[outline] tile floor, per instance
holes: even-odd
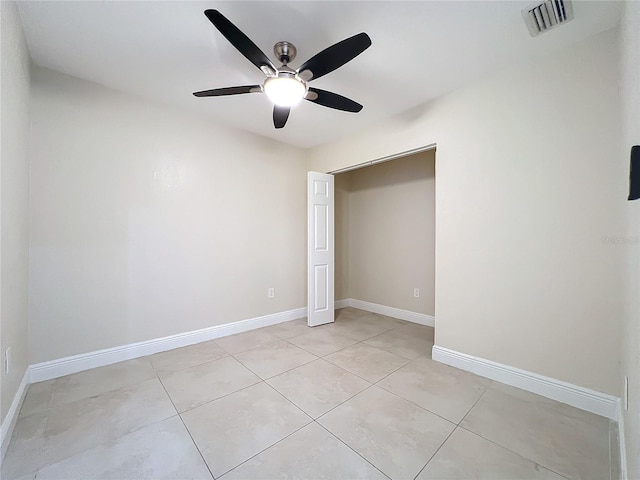
[[[610,423],[607,419],[434,362],[430,357],[434,329],[350,308],[339,310],[334,324],[309,329],[303,319],[30,385],[1,471],[5,480],[172,479],[389,479],[610,479]]]

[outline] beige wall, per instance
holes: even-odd
[[[36,68],[33,74],[31,157],[31,229],[30,362],[34,363],[179,333],[301,307],[306,305],[306,169],[304,151],[250,134],[240,132],[52,71]],[[267,288],[275,287],[276,298],[267,299]]]
[[[0,229],[0,286],[0,323],[2,366],[0,376],[1,404],[0,413],[3,422],[27,367],[28,306],[29,188],[28,146],[29,132],[30,74],[29,69],[30,61],[15,3],[2,1],[0,5],[1,31],[1,139],[0,190],[1,194]],[[12,366],[8,376],[4,369],[4,353],[11,347]]]
[[[629,376],[629,410],[624,412],[624,417],[628,465],[628,479],[640,479],[640,199],[632,202],[626,202],[627,226],[626,235],[620,235],[623,240],[617,247],[625,251],[626,257],[625,264],[627,269],[622,336],[622,365],[623,375]],[[626,2],[621,24],[620,39],[621,69],[620,67],[622,110],[622,122],[621,163],[628,165],[630,145],[640,145],[640,2]]]
[[[336,184],[336,298],[352,298],[434,316],[435,300],[435,150],[425,152],[336,175]],[[421,297],[415,298],[413,294],[414,288],[419,288]]]
[[[335,301],[350,298],[349,254],[350,252],[350,211],[349,207],[350,181],[351,176],[347,173],[336,175],[334,181],[334,210],[335,214],[334,218],[335,272]]]
[[[330,171],[437,142],[438,180],[436,198],[436,343],[441,346],[616,395],[620,394],[620,328],[623,257],[620,249],[606,241],[626,230],[621,202],[627,191],[627,168],[619,159],[619,111],[617,45],[616,31],[609,31],[540,59],[529,59],[446,96],[337,143],[316,148],[309,154],[309,168],[318,171]]]

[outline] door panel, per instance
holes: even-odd
[[[334,176],[315,172],[308,172],[308,326],[314,326],[334,322]]]
[[[327,265],[315,265],[315,312],[322,312],[328,308],[327,299],[328,301],[328,270]]]

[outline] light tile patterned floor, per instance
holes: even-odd
[[[434,362],[430,357],[434,329],[350,308],[339,310],[335,324],[310,328],[303,319],[31,385],[26,396],[1,472],[4,480],[173,479],[366,479],[431,480],[476,478],[489,480],[544,479],[610,479],[610,423],[607,419]]]

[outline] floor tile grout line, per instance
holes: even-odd
[[[369,383],[370,385],[351,396],[337,405],[316,418],[315,421],[316,421],[350,400],[356,396],[363,393],[374,385],[398,397],[411,403],[417,407],[427,411],[447,421],[447,422],[455,424],[448,419],[417,404],[378,385],[378,383],[394,373],[410,364],[422,356],[417,357],[412,360],[408,360],[395,353],[386,350],[378,349],[408,361],[403,365],[402,365],[375,382],[366,379],[340,366],[335,364],[323,357],[322,359],[331,364]],[[372,348],[379,348],[364,343],[364,339],[344,349],[349,348],[359,344],[364,344]],[[331,355],[330,353],[325,356]]]
[[[375,385],[370,383],[370,384],[363,389],[351,396],[347,399],[341,402],[337,405],[331,408],[322,414],[315,418],[314,417],[314,421],[316,421],[323,417],[327,415],[331,412],[344,404],[355,397],[363,393],[370,388],[374,386]]]
[[[361,343],[371,339],[385,334],[397,329],[409,326],[419,326],[427,328],[434,328],[427,325],[397,319],[404,323],[397,324],[391,327],[387,328],[383,331],[375,334],[363,339],[359,339],[351,337],[342,333],[329,332],[329,333],[354,340],[358,343]],[[363,318],[372,315],[384,319],[386,316],[372,312],[364,311],[366,314],[359,317],[347,320],[343,323],[359,322]],[[338,322],[338,317],[332,322],[317,327],[321,327],[327,325],[332,325]],[[308,334],[309,332],[304,333],[299,335],[295,335],[288,338],[286,340]],[[380,322],[375,321],[370,324],[379,324]],[[386,317],[390,319],[394,317]]]
[[[211,399],[199,404],[181,412],[179,410],[178,413],[180,415],[189,412],[193,410],[204,406],[221,399],[229,396],[235,393],[245,390],[261,383],[267,383],[258,376],[258,381],[254,383],[225,394],[221,396]]]
[[[273,344],[283,340],[283,339],[279,338],[272,334],[269,334],[275,337],[273,341],[269,341],[265,343],[237,352],[233,353],[223,347],[216,342],[216,344],[231,356],[237,355],[253,350]],[[221,338],[227,338],[231,337],[235,335],[241,335],[244,333],[250,333],[255,330],[251,330],[249,331],[240,333],[240,334],[229,335],[225,337],[218,337]],[[218,339],[214,339],[215,342]]]
[[[315,355],[319,358],[323,358],[343,350],[351,347],[361,342],[349,337],[347,337],[343,335],[335,335],[337,336],[341,336],[341,337],[350,339],[355,341],[355,343],[341,348],[333,352],[330,352],[326,354],[322,355],[318,355],[308,350],[301,346],[299,346],[295,344],[288,339],[286,341],[292,345],[305,351],[311,354]],[[296,337],[291,337],[294,338]]]
[[[155,376],[151,377],[135,382],[126,384],[113,389],[107,390],[93,395],[82,397],[72,401],[63,403],[57,406],[51,407],[51,403],[53,394],[53,387],[58,379],[53,379],[49,409],[21,417],[18,411],[18,420],[29,418],[33,415],[46,415],[43,431],[43,435],[48,430],[51,414],[62,408],[65,408],[78,402],[83,402],[93,398],[109,394],[114,392],[123,388],[127,388],[153,380],[158,377],[149,360],[147,360]],[[81,450],[63,458],[37,467],[34,471],[24,474],[29,475],[49,466],[59,463],[65,460],[90,450],[100,445],[109,442],[101,442],[100,444]],[[139,430],[146,427],[173,417],[173,415],[163,419],[150,422],[126,432],[119,436],[119,438]],[[16,432],[14,428],[6,453],[8,453],[10,445]],[[58,378],[62,378],[76,374],[70,374]],[[5,459],[4,457],[0,463],[0,468]],[[123,363],[130,360],[126,360],[118,363]],[[111,366],[106,364],[106,367]]]
[[[376,383],[377,383],[363,377],[354,372],[351,371],[347,369],[346,368],[334,363],[330,360],[326,358],[334,353],[337,353],[342,350],[340,350],[329,354],[328,354],[324,357],[322,357],[322,359],[331,364],[346,371],[347,372],[359,378],[372,384],[372,385]],[[364,342],[361,341],[348,347],[345,347],[345,349],[348,348],[364,343]],[[407,362],[399,368],[406,366],[409,363]],[[391,353],[392,352],[384,351],[387,353]],[[386,376],[382,378],[386,378],[387,374]],[[374,348],[378,348],[376,347],[371,347]],[[400,357],[398,358],[402,358],[404,357]],[[398,370],[394,370],[394,372],[396,371]]]
[[[302,367],[310,364],[317,361],[323,361],[329,365],[337,368],[343,371],[348,374],[353,376],[368,383],[367,387],[351,396],[347,399],[341,402],[338,406],[360,393],[366,389],[373,385],[373,383],[343,368],[328,361],[321,357],[316,359],[301,365],[293,368],[282,373],[268,378],[268,379],[263,380],[267,383],[273,388],[276,388],[268,382],[268,381]],[[284,394],[278,391],[281,395],[285,395]],[[333,410],[334,406],[331,410]]]
[[[391,480],[391,477],[387,475],[379,468],[374,464],[357,451],[322,424],[316,420],[313,421],[344,445],[369,464],[387,478]]]
[[[51,410],[51,403],[53,392],[53,386],[56,379],[51,379],[51,385],[50,392],[48,396],[47,406],[44,410],[38,411],[33,412],[27,415],[22,415],[22,411],[26,402],[29,392],[34,384],[29,384],[26,390],[23,402],[17,416],[18,420],[22,418],[26,418],[34,414],[45,413]],[[43,382],[37,382],[40,383],[45,383]]]
[[[359,342],[354,340],[354,343],[330,352],[322,354],[323,355],[314,354],[321,358],[323,358],[339,352],[354,346],[362,342]],[[308,352],[311,353],[314,353],[309,350],[304,350]],[[300,348],[305,349],[302,347],[297,347]],[[349,338],[347,337],[342,337],[345,338]],[[352,340],[354,339],[349,339]]]
[[[401,366],[397,368],[374,383],[375,384],[377,385],[385,379],[391,375],[395,373],[401,369],[406,367],[412,363],[420,357],[415,357],[417,358],[408,361],[408,362]]]
[[[166,387],[162,381],[162,380],[158,374],[156,372],[156,377],[159,382],[172,405],[177,415],[180,415],[180,413]]]
[[[384,332],[379,335],[363,340],[362,343],[364,343],[372,347],[377,348],[381,350],[383,350],[389,353],[393,353],[395,355],[405,359],[409,361],[412,361],[422,355],[426,355],[428,353],[422,353],[417,356],[413,358],[407,358],[402,356],[397,353],[391,351],[380,346],[372,345],[368,343],[367,342],[373,339],[386,334],[390,332],[392,330],[385,332]]]
[[[36,468],[37,469],[23,474],[20,476],[36,474],[43,469],[57,464],[79,455],[83,454],[98,447],[111,444],[124,437],[137,432],[145,428],[179,416],[177,413],[176,414],[162,419],[153,421],[132,430],[128,431],[121,435],[111,440],[106,441],[79,451],[55,461],[44,464]]]
[[[278,336],[276,334],[265,332],[272,336],[277,338],[276,340],[254,347],[244,350],[240,352],[232,353],[216,342],[217,338],[212,340],[217,343],[216,344],[230,355],[233,356],[238,355],[242,353],[272,344],[278,341],[284,341],[290,344],[307,352],[317,356],[321,358],[332,354],[350,347],[357,344],[362,343],[390,332],[406,326],[406,324],[399,324],[378,334],[371,336],[361,340],[356,339],[347,335],[337,333],[329,332],[331,334],[350,339],[355,341],[356,343],[345,347],[325,355],[318,355],[308,350],[304,349],[304,347],[299,346],[289,340],[305,335],[307,335],[312,332],[306,332],[302,334],[292,336],[286,339]],[[375,348],[378,348],[392,354],[396,355],[409,361],[411,361],[414,359],[407,359],[407,358],[385,349],[380,347],[369,345]],[[235,335],[252,332],[250,331],[240,333]],[[355,319],[352,321],[357,321],[360,319]],[[332,324],[336,321],[329,323],[328,325]],[[426,326],[424,327],[430,328],[434,328]],[[260,327],[263,328],[270,328],[268,327]],[[415,325],[421,325],[420,323]],[[322,327],[323,325],[317,326]]]
[[[444,440],[438,447],[435,452],[431,455],[427,461],[418,472],[415,476],[413,480],[416,480],[417,478],[427,466],[430,462],[437,454],[453,434],[458,427],[458,426],[454,424],[454,427]]]
[[[433,361],[430,357],[425,356],[421,356],[409,361],[409,362],[404,365],[398,368],[373,384],[377,386],[385,391],[411,403],[416,406],[433,414],[457,426],[459,425],[484,395],[489,388],[489,386],[485,387],[483,391],[464,415],[458,422],[453,421],[436,412],[429,409],[387,388],[379,383],[391,375],[408,366],[412,363],[416,361],[421,358],[427,358]]]
[[[274,340],[237,352],[233,353],[226,349],[221,345],[217,341],[221,339],[232,337],[237,335],[241,335],[254,332],[265,329],[300,320],[307,317],[301,317],[301,318],[279,323],[276,324],[249,330],[235,334],[227,335],[210,340],[215,342],[222,349],[230,355],[233,356],[243,353],[275,343],[279,341],[288,341],[288,338],[281,337],[275,333],[265,332],[269,335],[274,337]],[[292,338],[309,333],[310,332],[305,332],[304,334],[296,335],[289,337]]]
[[[522,458],[537,465],[539,465],[548,470],[565,479],[570,480],[570,478],[564,475],[549,467],[542,463],[527,457],[520,453],[515,451],[510,448],[484,436],[477,432],[472,430],[468,427],[459,424],[457,427],[479,437],[483,439]]]
[[[344,371],[370,384],[370,385],[374,385],[375,383],[347,369],[343,367],[332,362],[324,357],[320,358],[332,366],[339,368]]]
[[[405,359],[405,360],[412,361],[420,356],[427,355],[427,353],[431,353],[429,352],[425,353],[421,353],[415,357],[411,358],[408,358],[391,351],[383,347],[369,344],[370,343],[365,343],[367,342],[366,340],[362,342],[372,347],[377,348],[381,350],[383,350],[389,353],[393,353],[393,354]]]
[[[290,339],[309,334],[310,332],[305,332],[305,333],[284,338],[274,333],[265,332],[274,337],[274,340],[242,351],[233,353],[226,349],[217,342],[221,338],[225,338],[237,335],[241,335],[244,333],[249,333],[257,330],[269,328],[275,326],[281,325],[282,324],[277,324],[248,331],[204,341],[182,347],[178,347],[173,349],[144,356],[141,358],[146,358],[154,372],[160,374],[167,375],[209,363],[226,357],[223,357],[210,360],[180,369],[168,372],[159,372],[153,364],[151,357],[154,355],[170,352],[182,348],[187,348],[208,342],[212,342],[229,356],[234,356],[275,343],[279,341],[284,341],[311,354],[315,355],[320,358],[333,354],[357,344],[366,342],[368,340],[383,335],[392,331],[412,324],[410,321],[409,323],[396,325],[378,334],[359,340],[344,334],[329,332],[329,333],[355,341],[355,343],[324,355],[318,355],[295,344],[289,341]],[[377,314],[372,312],[368,312],[381,318],[385,318],[381,314]],[[297,321],[303,319],[304,317],[299,318],[301,319],[296,319],[286,322],[281,323],[287,323]],[[355,322],[359,321],[361,318],[350,320]],[[393,352],[380,348],[380,349],[397,355]],[[412,361],[412,359],[408,359],[406,360]],[[401,358],[406,358],[398,355]],[[415,325],[421,325],[420,323]],[[378,346],[373,348],[379,348]],[[367,315],[362,316],[366,317]]]
[[[197,451],[205,466],[210,474],[212,479],[215,480],[216,478],[211,469],[208,463],[204,457],[200,449],[187,426],[182,418],[180,414],[178,414],[178,416],[188,435]]]
[[[336,332],[329,330],[325,330],[329,335],[343,338],[354,341],[354,344],[342,347],[338,350],[319,356],[326,356],[341,350],[348,348],[353,345],[364,342],[371,339],[388,333],[395,329],[403,327],[405,325],[396,325],[385,330],[368,336],[364,338],[357,338],[346,333],[342,332]],[[319,327],[335,325],[337,324],[344,325],[354,322],[358,322],[360,320],[349,320],[345,322],[339,322],[339,318],[333,322],[317,326]],[[292,343],[290,340],[301,336],[309,334],[313,332],[305,332],[305,333],[288,337],[289,338],[281,338],[300,348],[305,348]],[[312,329],[317,327],[308,327]]]
[[[350,371],[332,363],[325,359],[329,363],[365,381],[371,384],[367,387],[346,399],[326,412],[316,418],[315,421],[316,421],[350,400],[356,396],[361,394],[372,387],[375,386],[399,398],[408,402],[421,409],[433,414],[450,423],[457,426],[457,424],[439,414],[428,409],[387,389],[382,386],[378,385],[378,383],[399,370],[421,357],[415,357],[417,358],[409,361],[388,374],[376,382],[370,382],[369,380],[365,379]]]
[[[365,343],[366,341],[379,336],[383,335],[392,331],[407,326],[403,324],[395,325],[395,326],[380,333],[364,339],[360,340],[355,339],[346,335],[337,333],[329,332],[332,334],[341,337],[356,341],[355,343],[344,347],[333,352],[330,352],[324,355],[317,355],[317,354],[305,349],[305,348],[297,345],[290,341],[288,341],[292,338],[294,338],[311,333],[312,332],[306,332],[302,334],[287,338],[287,339],[282,338],[277,335],[272,333],[266,332],[267,333],[275,338],[274,340],[269,342],[240,352],[232,353],[219,344],[215,339],[209,340],[212,341],[229,356],[233,357],[237,361],[242,364],[242,365],[264,381],[285,373],[298,367],[304,365],[304,364],[299,365],[288,370],[284,371],[272,376],[265,378],[261,377],[258,373],[252,370],[239,359],[235,355],[240,355],[249,351],[268,346],[278,342],[283,341],[291,345],[304,351],[317,357],[316,359],[310,361],[305,363],[310,363],[318,358],[323,358],[356,345],[364,343],[369,346],[373,348],[377,348],[388,353],[390,353],[406,360],[407,360],[407,364],[412,362],[418,357],[411,359],[407,359],[407,358],[385,349],[371,345]],[[194,365],[170,372],[162,373],[164,375],[170,375],[190,368],[194,368],[200,366],[222,359],[227,357],[222,357]],[[155,373],[160,374],[155,368],[151,359],[151,355],[146,357]],[[376,383],[361,377],[355,373],[348,371],[350,373],[359,377],[368,382],[372,383]],[[380,381],[396,371],[403,366],[401,366],[378,381]],[[240,335],[243,333],[248,333],[252,331],[248,331],[235,335]],[[352,321],[357,321],[360,319],[355,319]],[[334,364],[328,360],[324,360]],[[261,327],[264,328],[270,328],[268,327]],[[177,347],[180,348],[186,348],[184,347]],[[337,365],[339,368],[343,368]]]
[[[324,360],[332,365],[342,369],[347,372],[373,385],[376,383],[370,381],[359,375],[358,374],[351,371],[324,358],[322,359]]]
[[[220,347],[219,347],[225,354],[224,356],[216,358],[206,360],[201,363],[192,364],[185,367],[172,370],[164,371],[160,371],[153,366],[153,362],[151,362],[152,367],[156,374],[166,376],[192,368],[199,367],[206,364],[221,360],[228,357],[233,355],[230,354]],[[161,353],[171,352],[182,348],[189,348],[189,347],[198,345],[200,344],[195,344],[189,346],[181,347],[163,352],[158,352]],[[149,356],[158,355],[156,354],[150,354]],[[205,341],[200,343],[206,343]]]
[[[212,479],[216,479],[201,451],[191,433],[185,422],[172,399],[164,384],[157,374],[158,379],[164,390],[167,396],[171,402],[175,409],[180,420],[191,440],[198,453],[202,459],[203,462],[210,474]]]
[[[246,368],[259,379],[259,381],[250,385],[246,386],[234,391],[207,401],[202,403],[183,411],[179,411],[175,406],[178,415],[181,415],[190,411],[211,403],[239,392],[255,386],[260,383],[264,383],[276,391],[279,395],[283,396],[286,400],[292,403],[295,407],[299,409],[313,420],[313,417],[306,412],[300,407],[291,400],[289,399],[271,385],[268,381],[278,376],[300,367],[308,364],[318,360],[322,360],[322,358],[317,358],[315,359],[274,376],[270,377],[267,379],[263,379],[256,374],[247,367],[242,364],[242,366]],[[165,387],[165,390],[173,404],[173,401]],[[365,390],[362,390],[349,398],[349,399],[356,395]],[[365,389],[373,385],[370,381],[369,384]]]
[[[253,348],[236,353],[230,353],[226,350],[224,348],[220,347],[227,355],[223,357],[217,358],[201,363],[197,365],[192,365],[188,367],[170,372],[161,373],[165,376],[173,375],[175,373],[182,372],[191,368],[201,367],[201,366],[231,357],[232,358],[239,363],[248,370],[263,381],[268,379],[263,378],[257,373],[252,370],[246,365],[238,358],[236,358],[236,355],[241,355],[247,352],[271,345],[280,341],[287,341],[283,339],[279,339],[274,342],[266,343]],[[315,360],[321,357],[315,358],[305,363],[310,363]],[[267,378],[272,378],[281,374],[279,373]],[[154,370],[157,375],[162,375],[160,373]],[[312,353],[305,350],[305,352],[309,353],[314,356]],[[289,370],[291,370],[298,367],[294,367]],[[301,348],[295,345],[297,348]],[[241,335],[240,333],[236,335]],[[301,364],[301,366],[306,364]]]
[[[229,356],[234,356],[243,353],[275,343],[278,341],[285,341],[293,345],[321,358],[349,347],[348,346],[325,355],[318,355],[303,348],[289,341],[290,339],[309,334],[310,332],[306,332],[302,334],[296,335],[286,338],[281,337],[275,333],[265,332],[274,337],[274,340],[242,351],[233,353],[226,349],[218,343],[218,339],[231,337],[235,335],[241,335],[244,333],[249,333],[257,330],[269,328],[275,326],[282,325],[280,324],[276,324],[265,327],[261,327],[258,329],[250,330],[236,334],[224,336],[182,347],[178,347],[173,349],[144,356],[149,362],[152,368],[155,372],[160,373],[153,364],[151,357],[155,355],[173,351],[182,348],[186,348],[208,342],[213,342]],[[344,334],[335,334],[331,332],[332,334],[357,341],[354,345],[358,343],[362,343],[368,340],[405,326],[405,324],[399,324],[401,325],[396,325],[378,334],[359,340]],[[215,361],[226,357],[220,357],[220,358],[207,361],[180,369],[169,372],[163,372],[164,375],[181,371]],[[287,323],[301,320],[301,318],[281,323]],[[361,319],[353,319],[353,321],[357,321]],[[377,316],[381,315],[370,312]]]
[[[316,326],[306,327],[310,329],[304,333],[298,334],[288,338],[294,338],[316,332],[325,332],[331,335],[338,335],[345,336],[344,333],[336,332],[332,329],[335,329],[337,324],[343,325],[347,325],[352,321],[348,320],[344,320],[336,319],[334,321],[319,325]]]
[[[346,346],[332,352],[327,353],[323,355],[319,355],[310,351],[310,350],[306,349],[302,346],[297,345],[289,340],[288,338],[286,341],[292,345],[314,355],[319,356],[317,357],[322,358],[324,357],[345,349],[353,346],[360,342],[350,337],[349,337],[342,335],[337,334],[333,334],[333,335],[351,340],[353,340],[355,343]],[[293,337],[291,338],[295,338],[297,337]]]
[[[288,402],[292,404],[293,406],[299,410],[305,415],[312,421],[314,421],[314,418],[291,400],[286,397],[285,395],[280,392],[274,387],[268,383],[269,382],[264,381],[265,384],[275,392],[275,393],[279,395]]]
[[[294,431],[277,441],[269,445],[257,453],[248,458],[237,465],[221,474],[219,477],[214,477],[214,480],[220,478],[239,467],[268,450],[277,445],[294,434],[315,422],[312,418],[311,421],[302,426],[298,428]]]
[[[86,396],[83,396],[73,400],[61,403],[57,405],[52,405],[53,399],[53,387],[57,381],[73,375],[75,375],[118,364],[147,358],[147,356],[136,359],[124,360],[113,364],[96,367],[67,375],[50,380],[54,383],[52,383],[52,389],[49,404],[49,408],[45,410],[20,417],[20,411],[18,414],[18,419],[30,417],[31,415],[41,413],[39,414],[50,412],[63,407],[82,401],[102,395],[110,393],[120,389],[134,386],[153,379],[153,376],[140,380],[135,381],[131,383],[126,383],[110,389]],[[154,374],[156,374],[155,370],[148,359],[149,366]],[[36,382],[40,384],[44,382]]]
[[[265,451],[296,432],[314,422],[314,419],[307,413],[278,391],[266,381],[261,379],[259,382],[240,389],[202,404],[185,411],[178,413],[193,442],[196,446],[211,475],[214,480],[225,475],[239,466]],[[287,401],[309,418],[309,422],[294,431],[276,442],[266,447],[262,450],[239,464],[221,474],[218,478],[211,471],[208,465],[195,441],[191,435],[191,433],[182,418],[182,414],[205,405],[239,392],[255,386],[261,383],[263,383],[275,391],[279,395],[283,397]]]
[[[263,381],[276,390],[279,394],[283,396],[315,421],[325,415],[337,408],[374,385],[373,383],[343,368],[328,361],[321,357],[311,362],[301,365],[281,374],[273,376]],[[361,390],[355,393],[315,418],[301,407],[296,404],[293,400],[288,398],[285,394],[279,391],[275,386],[271,385],[268,381],[296,369],[314,362],[316,361],[323,361],[329,365],[337,368],[367,383],[367,386]]]
[[[257,372],[253,371],[250,367],[246,365],[239,359],[233,356],[234,359],[239,362],[242,366],[246,368],[252,373],[258,377],[263,381],[271,379],[283,374],[307,364],[311,363],[322,358],[316,356],[316,358],[312,359],[294,367],[266,378],[261,377]],[[307,353],[312,353],[304,351]]]
[[[211,471],[211,474],[214,479],[219,478],[223,476],[267,450],[276,445],[285,439],[314,422],[314,420],[311,416],[292,401],[290,400],[277,390],[265,380],[264,380],[248,387],[246,387],[238,391],[263,383],[272,389],[286,401],[292,404],[296,408],[309,418],[309,422],[272,444],[264,448],[264,449],[247,459],[230,469],[221,474],[220,477],[215,477]],[[185,425],[185,428],[189,429]]]
[[[459,421],[457,424],[459,426],[475,407],[485,395],[489,389],[489,387],[492,385],[488,384],[484,389],[482,393],[481,393],[473,404],[467,411]]]
[[[352,374],[357,376],[362,379],[371,383],[375,384],[400,369],[422,356],[422,354],[412,359],[408,359],[394,352],[366,343],[369,340],[385,334],[391,331],[404,326],[405,325],[397,325],[397,326],[383,332],[361,340],[356,341],[356,343],[345,347],[334,352],[329,353],[321,357],[326,361],[345,370]],[[366,346],[386,352],[406,361],[406,363],[375,382],[371,382],[371,380],[366,379],[353,372],[330,361],[326,357],[355,346],[359,345],[363,344]],[[357,340],[350,337],[346,337],[355,340]]]
[[[450,420],[437,413],[430,410],[410,400],[409,400],[394,392],[386,389],[378,385],[373,385],[394,396],[411,404],[420,409],[438,417],[443,420],[455,426],[457,426],[456,422]]]
[[[72,454],[51,462],[42,465],[38,467],[33,471],[25,473],[20,476],[33,474],[38,472],[43,469],[62,462],[74,457],[85,453],[100,446],[107,445],[114,443],[118,440],[126,436],[137,432],[147,427],[148,427],[165,421],[180,415],[176,413],[165,418],[155,420],[123,433],[115,438],[101,442],[96,445],[84,448]],[[48,423],[48,417],[47,419],[47,425]]]

